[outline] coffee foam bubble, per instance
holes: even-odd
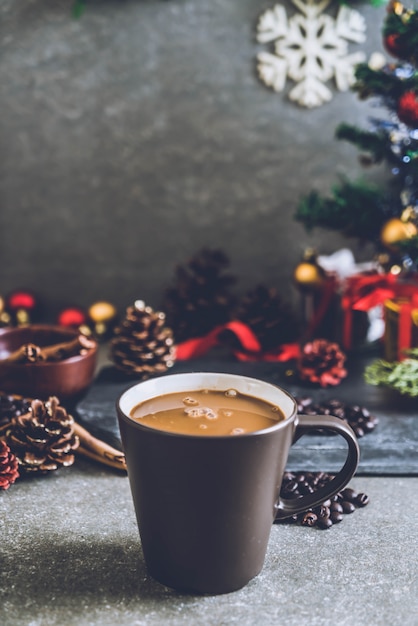
[[[218,414],[214,410],[209,407],[194,407],[192,408],[188,408],[184,409],[184,413],[189,417],[194,418],[205,418],[209,420],[213,420],[218,418]]]

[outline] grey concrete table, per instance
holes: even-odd
[[[265,566],[261,574],[240,591],[222,596],[195,596],[179,594],[158,584],[148,576],[142,554],[127,478],[80,458],[72,468],[63,469],[53,475],[18,482],[6,492],[0,492],[1,530],[0,557],[0,625],[5,626],[122,626],[166,624],[176,626],[182,624],[226,625],[233,624],[287,625],[392,626],[417,626],[418,619],[418,478],[357,476],[350,485],[369,494],[371,501],[368,506],[344,517],[343,522],[326,531],[291,525],[273,525]]]

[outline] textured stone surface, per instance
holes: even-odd
[[[326,626],[330,624],[368,626],[415,626],[417,622],[418,602],[416,591],[418,579],[416,556],[418,547],[418,478],[381,478],[359,477],[350,482],[352,486],[369,494],[371,501],[368,506],[344,517],[343,522],[326,531],[289,525],[273,526],[265,565],[260,575],[240,591],[222,596],[204,597],[181,595],[158,584],[148,577],[142,555],[127,478],[102,469],[86,461],[78,460],[76,466],[47,477],[18,482],[6,492],[0,492],[1,530],[0,557],[0,623],[4,626],[110,626],[204,624],[215,626],[230,624],[276,624]]]
[[[361,173],[356,149],[334,139],[335,126],[343,120],[367,126],[368,104],[359,102],[353,93],[337,93],[331,103],[311,112],[264,88],[255,75],[255,56],[262,47],[255,43],[255,26],[260,12],[275,2],[215,0],[90,0],[81,20],[71,18],[72,0],[2,0],[0,10],[1,171],[0,176],[0,293],[22,286],[37,290],[49,313],[71,303],[86,305],[104,297],[124,307],[139,296],[158,307],[163,289],[172,281],[174,266],[205,245],[227,249],[241,290],[262,281],[295,298],[288,282],[305,246],[316,244],[325,255],[348,243],[344,238],[319,232],[309,235],[292,219],[299,197],[315,187],[326,193],[341,173],[354,178]],[[365,5],[358,6],[368,22],[366,54],[382,49],[380,32],[383,10]],[[372,253],[366,246],[358,256],[369,259]]]

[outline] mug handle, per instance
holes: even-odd
[[[283,519],[305,511],[321,504],[326,500],[331,498],[344,488],[355,473],[358,465],[360,453],[358,442],[355,433],[348,424],[340,419],[330,415],[317,415],[313,416],[303,415],[298,415],[298,420],[293,443],[308,432],[320,428],[332,431],[340,435],[347,441],[348,445],[347,457],[343,467],[335,477],[325,485],[313,493],[307,494],[293,499],[279,498],[275,506],[275,520]]]

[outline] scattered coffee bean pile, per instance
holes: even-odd
[[[31,403],[29,399],[19,396],[15,395],[11,395],[4,393],[0,392],[0,426],[7,423],[14,417],[27,413]]]
[[[366,506],[369,501],[369,497],[364,493],[358,493],[352,489],[347,487],[331,499],[324,501],[321,505],[286,519],[281,520],[276,520],[275,523],[297,523],[304,526],[315,527],[322,529],[328,529],[334,524],[341,522],[345,514],[351,514],[358,508]],[[283,498],[294,499],[306,494],[314,492],[321,487],[327,484],[335,476],[322,472],[299,472],[295,473],[287,472],[284,475],[281,490],[281,495]]]
[[[358,438],[360,438],[372,431],[378,423],[377,417],[371,415],[367,408],[357,405],[348,405],[339,400],[333,399],[322,402],[316,402],[310,397],[305,397],[301,398],[296,398],[298,409],[298,413],[308,415],[332,415],[345,421],[350,425]],[[317,433],[325,433],[318,429]]]

